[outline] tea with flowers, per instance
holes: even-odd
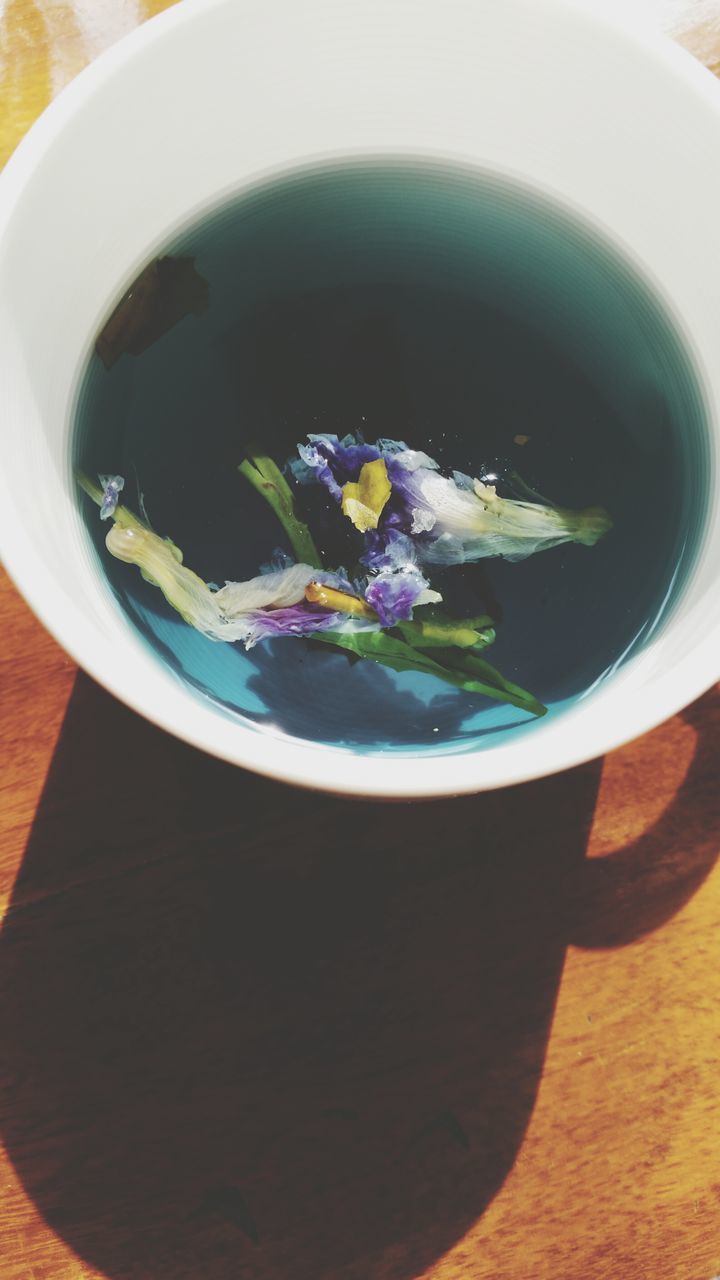
[[[674,603],[691,559],[704,499],[698,461],[703,437],[701,405],[682,345],[649,288],[586,227],[529,191],[456,168],[386,161],[322,169],[265,185],[190,227],[128,287],[102,327],[78,399],[74,458],[88,530],[122,607],[159,656],[202,694],[273,731],[368,750],[462,750],[527,728],[587,694],[638,649]]]

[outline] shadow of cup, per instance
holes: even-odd
[[[641,838],[604,859],[585,859],[602,766],[599,762],[515,790],[423,804],[389,806],[293,791],[204,757],[140,720],[81,675],[73,693],[2,936],[3,1136],[18,1173],[43,1216],[82,1258],[117,1280],[252,1276],[268,1280],[317,1280],[318,1275],[413,1277],[428,1267],[476,1222],[513,1164],[534,1105],[567,944],[618,946],[666,921],[700,884],[714,862],[719,802],[712,777],[720,735],[720,699],[713,694],[685,714],[698,731],[694,758],[673,801]]]

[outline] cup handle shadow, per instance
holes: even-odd
[[[689,901],[711,871],[720,849],[720,789],[717,784],[717,762],[720,751],[720,689],[716,688],[681,713],[685,722],[697,731],[697,741],[688,772],[671,804],[640,838],[604,857],[585,861],[568,885],[569,943],[582,948],[612,948],[625,945],[663,925]]]

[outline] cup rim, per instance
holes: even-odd
[[[530,741],[460,754],[355,753],[282,735],[280,739],[239,721],[224,725],[209,699],[206,706],[198,706],[189,725],[186,692],[169,677],[157,680],[157,692],[150,698],[145,686],[138,697],[129,681],[120,678],[81,629],[65,624],[58,591],[34,549],[12,526],[0,501],[0,544],[7,573],[40,620],[76,663],[109,692],[157,726],[219,758],[291,784],[342,794],[392,799],[413,799],[457,795],[519,784],[583,764],[642,735],[682,709],[716,683],[720,670],[717,642],[710,633],[693,649],[693,661],[678,668],[649,696],[645,690],[633,691],[633,710],[622,722],[608,721],[595,734],[591,744],[565,729],[553,751],[541,751]],[[55,140],[109,78],[173,28],[196,22],[204,13],[227,4],[229,0],[185,0],[138,27],[85,68],[30,128],[0,175],[0,240],[27,186]],[[607,13],[600,0],[539,0],[553,16],[568,11],[606,29],[613,28],[637,46],[638,54],[658,61],[700,95],[720,118],[720,84],[693,57],[657,31]],[[567,727],[571,712],[564,712],[560,722]]]

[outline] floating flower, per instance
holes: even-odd
[[[306,636],[322,630],[343,630],[353,611],[321,606],[306,594],[309,587],[324,575],[311,565],[295,564],[261,574],[245,582],[228,582],[220,590],[213,590],[196,574],[182,563],[182,554],[174,544],[143,528],[122,526],[116,522],[106,537],[106,548],[119,560],[137,565],[147,581],[160,588],[168,602],[186,622],[213,640],[231,642],[240,641],[249,649],[262,639],[281,635]],[[342,593],[334,591],[334,604],[342,604]],[[364,623],[378,626],[377,615]],[[327,574],[331,582],[336,575]]]
[[[591,546],[612,527],[608,513],[599,506],[576,512],[543,503],[499,497],[495,486],[454,471],[452,478],[441,474],[437,463],[423,451],[410,449],[401,441],[380,440],[373,446],[348,435],[340,441],[336,436],[312,435],[309,444],[298,446],[299,459],[290,464],[293,474],[302,483],[315,481],[323,483],[366,537],[365,565],[372,570],[388,569],[387,558],[392,554],[393,540],[399,533],[413,541],[417,563],[449,565],[498,556],[514,561],[569,541]],[[358,523],[356,507],[349,508],[345,494],[354,483],[362,490],[361,476],[383,463],[390,491],[380,506],[369,504],[378,520]]]
[[[352,585],[344,574],[293,562],[285,553],[276,553],[264,572],[246,582],[230,582],[215,590],[183,563],[183,554],[174,543],[157,535],[124,508],[116,508],[116,519],[106,537],[107,550],[117,559],[137,566],[146,580],[161,590],[168,602],[188,624],[215,641],[241,642],[249,649],[262,639],[284,635],[307,636],[322,631],[369,630],[411,619],[414,605],[440,599],[437,593],[428,591],[426,581],[413,564],[406,573],[396,574],[390,589],[382,582],[382,576]]]
[[[538,552],[568,542],[592,546],[612,527],[608,514],[601,506],[575,511],[539,503],[500,498],[495,487],[457,473],[451,479],[422,467],[403,476],[403,491],[412,519],[410,531],[418,536],[418,555],[422,562],[449,565],[498,556],[514,562]]]
[[[99,475],[98,478],[102,487],[102,500],[100,514],[100,518],[105,520],[113,516],[118,504],[120,491],[124,488],[125,481],[122,476]]]

